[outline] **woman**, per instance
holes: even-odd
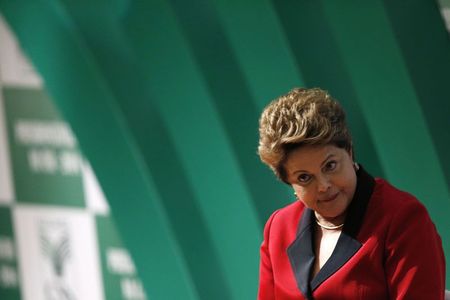
[[[445,263],[441,240],[424,206],[410,194],[400,191],[381,178],[375,179],[354,161],[351,137],[345,121],[345,114],[341,106],[324,91],[319,89],[295,89],[271,103],[265,108],[260,119],[260,137],[258,150],[261,160],[273,170],[277,177],[292,187],[298,200],[291,204],[274,212],[266,223],[263,242],[261,248],[259,300],[329,299],[444,299],[445,279]]]

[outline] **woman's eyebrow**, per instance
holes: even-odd
[[[324,164],[331,158],[337,155],[333,153],[329,153],[331,154],[328,154],[321,164],[321,166],[322,168]],[[301,172],[310,173],[306,170],[297,170],[292,173],[293,174],[295,174]]]
[[[331,157],[337,156],[333,153],[330,154],[325,158],[321,164],[321,168]]]
[[[308,171],[304,170],[297,170],[292,173],[292,174],[296,175],[294,174],[302,172],[309,173]]]

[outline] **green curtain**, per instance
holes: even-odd
[[[276,180],[268,169],[260,163],[256,151],[259,112],[270,100],[296,86],[319,86],[330,91],[345,106],[354,138],[356,157],[373,175],[385,177],[396,186],[417,196],[427,207],[442,237],[446,255],[450,258],[450,118],[450,98],[447,86],[450,70],[450,40],[436,2],[427,0],[343,1],[296,1],[154,0],[148,1],[0,0],[0,10],[16,35],[22,47],[44,79],[46,88],[60,111],[73,128],[83,152],[91,163],[107,197],[120,232],[134,259],[150,299],[254,299],[257,291],[259,250],[264,222],[272,211],[294,200],[289,188]]]

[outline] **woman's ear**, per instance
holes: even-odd
[[[359,166],[355,161],[353,146],[352,143],[348,152],[351,160],[352,160],[353,164],[353,167],[355,171],[358,171],[359,170]]]

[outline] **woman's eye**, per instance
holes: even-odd
[[[309,181],[311,177],[310,175],[306,174],[302,174],[298,176],[298,181],[301,183],[305,183]]]
[[[335,161],[329,161],[325,166],[325,171],[332,171],[336,168],[337,164],[337,162]]]

